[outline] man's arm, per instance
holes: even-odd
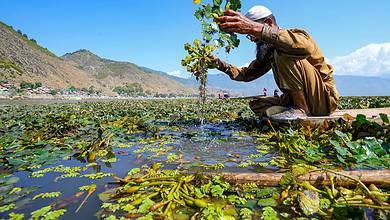
[[[232,65],[226,63],[218,58],[215,59],[215,60],[217,64],[217,69],[221,71],[226,73],[232,80],[248,82],[256,79],[262,76],[268,72],[271,68],[271,63],[269,62],[264,62],[256,60],[252,61],[248,67],[243,67],[239,68]]]
[[[280,29],[264,24],[260,37],[261,41],[271,44],[277,49],[288,55],[302,59],[306,58],[315,52],[316,46],[314,42],[311,38],[309,34],[303,30],[299,29],[290,29],[292,30],[284,29]]]

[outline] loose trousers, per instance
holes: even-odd
[[[303,91],[305,96],[308,107],[312,116],[328,116],[336,110],[339,97],[335,88],[332,87],[333,83],[333,77],[328,77],[327,82],[324,82],[320,72],[305,59],[299,60],[290,56],[280,55],[275,50],[275,62],[272,67],[276,83],[279,88],[284,94],[280,97],[262,97],[250,102],[250,107],[256,115],[263,116],[266,110],[270,107],[277,105],[279,106],[292,107],[293,103],[291,99],[288,95],[288,91],[296,91],[300,90]]]

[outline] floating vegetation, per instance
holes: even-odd
[[[388,184],[390,123],[387,115],[380,115],[381,121],[373,122],[360,115],[353,121],[328,122],[318,127],[303,127],[299,126],[273,127],[266,121],[257,119],[244,100],[207,100],[204,125],[200,131],[196,100],[164,100],[156,101],[132,100],[125,101],[25,106],[10,106],[1,110],[0,121],[0,217],[6,219],[54,219],[58,218],[73,219],[83,216],[95,216],[111,219],[130,218],[151,219],[258,219],[315,218],[319,219],[344,218],[357,218],[386,219],[389,213],[389,197]],[[260,175],[268,181],[245,180],[244,174]],[[373,98],[367,99],[376,105],[386,105],[383,97]],[[374,182],[364,176],[371,173],[376,173]],[[344,98],[343,102],[353,107],[353,102]],[[314,181],[307,176],[321,176]],[[272,180],[272,186],[264,186]],[[350,170],[358,174],[345,172]]]

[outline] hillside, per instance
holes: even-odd
[[[140,83],[145,91],[149,91],[151,93],[167,93],[186,94],[193,93],[196,91],[190,88],[189,88],[165,75],[147,68],[140,67],[132,63],[116,61],[102,58],[87,50],[80,50],[75,52],[66,54],[60,58],[64,60],[69,64],[76,66],[92,75],[96,79],[99,84],[104,85],[109,88],[113,88],[129,83]]]
[[[18,83],[22,81],[33,82],[41,82],[47,86],[57,88],[67,88],[73,86],[79,88],[92,86],[99,87],[97,83],[88,73],[77,68],[65,62],[46,49],[40,46],[22,35],[3,23],[0,23],[0,62],[2,63],[0,66],[0,80],[6,80],[12,83]]]
[[[194,93],[195,89],[189,88],[166,76],[152,72],[146,71],[134,64],[126,62],[119,62],[101,58],[94,54],[86,50],[82,50],[72,53],[67,54],[62,57],[58,57],[47,49],[42,47],[33,39],[29,39],[19,31],[15,31],[12,27],[0,22],[0,80],[5,80],[13,84],[17,84],[23,81],[30,82],[42,82],[43,85],[54,88],[67,88],[71,87],[82,88],[88,88],[92,87],[96,90],[100,90],[107,95],[112,95],[116,94],[112,90],[116,87],[125,85],[127,83],[139,83],[145,91],[149,90],[155,93],[176,93],[185,94]]]

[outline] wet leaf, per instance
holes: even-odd
[[[259,199],[257,204],[262,207],[266,207],[268,206],[272,207],[276,207],[277,203],[276,199],[272,198],[265,198],[263,199]]]
[[[272,187],[267,187],[265,188],[264,188],[256,190],[256,197],[259,197],[270,196],[279,189]]]
[[[319,211],[320,203],[319,197],[317,192],[310,190],[304,190],[303,192],[299,192],[298,195],[298,197],[299,205],[301,209],[306,216],[309,216]]]

